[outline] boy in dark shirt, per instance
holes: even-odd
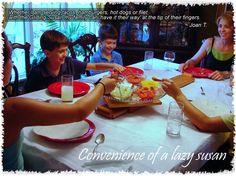
[[[40,39],[40,44],[42,49],[46,56],[46,58],[38,65],[31,70],[28,77],[24,88],[26,93],[29,92],[35,91],[46,88],[53,83],[61,80],[61,76],[67,74],[73,75],[74,80],[80,79],[81,74],[84,74],[86,70],[104,70],[115,69],[121,72],[124,70],[123,66],[117,64],[101,63],[90,63],[82,62],[67,56],[67,50],[69,43],[67,37],[63,34],[55,30],[49,30],[44,32]]]

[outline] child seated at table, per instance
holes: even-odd
[[[24,90],[26,93],[46,88],[51,84],[55,82],[60,81],[62,75],[69,74],[74,76],[74,80],[80,79],[81,75],[85,73],[86,70],[106,70],[115,69],[120,72],[124,70],[123,66],[117,64],[107,63],[91,63],[81,62],[77,60],[67,56],[67,51],[69,43],[67,37],[63,34],[55,30],[46,30],[42,35],[40,39],[40,44],[42,49],[46,56],[46,57],[41,63],[36,66],[30,71],[29,75],[25,84]]]
[[[99,36],[98,40],[100,47],[96,53],[93,56],[91,60],[91,63],[115,63],[121,65],[123,65],[123,62],[121,54],[113,50],[116,48],[117,44],[118,33],[114,26],[113,26],[110,24],[104,24],[106,25],[102,25],[99,30]],[[91,72],[90,70],[91,75],[96,75],[94,74],[102,73],[102,71],[96,71],[92,70]]]
[[[33,126],[40,126],[62,124],[76,122],[81,121],[87,117],[96,107],[100,99],[103,95],[111,92],[116,86],[117,80],[109,78],[103,78],[95,87],[93,90],[73,104],[54,104],[43,102],[37,101],[32,99],[19,97],[15,97],[4,99],[3,104],[3,115],[4,121],[3,128],[4,126],[3,148],[2,159],[3,171],[9,171],[24,170],[24,160],[21,149],[24,135],[21,131],[24,127]],[[5,86],[9,83],[11,75],[12,65],[11,55],[12,49],[10,44],[4,32],[2,34],[4,40],[3,51],[4,60],[3,67],[4,65],[3,74],[3,86]]]

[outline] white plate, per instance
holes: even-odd
[[[35,133],[38,135],[53,139],[69,139],[78,137],[83,135],[88,132],[89,128],[89,124],[85,121],[83,121],[79,122],[71,123],[58,125],[46,126],[37,126],[33,128],[34,133]]]

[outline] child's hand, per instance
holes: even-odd
[[[102,79],[98,82],[102,82],[104,84],[105,88],[105,92],[103,93],[108,94],[116,87],[117,81],[118,80],[111,78],[107,78],[107,77]]]
[[[119,76],[119,75],[118,71],[114,71],[114,69],[111,73],[111,78],[115,78],[114,79],[118,80]]]
[[[114,70],[111,72],[111,76],[109,77],[116,79],[118,82],[123,81],[124,77],[125,76],[121,76],[123,75],[119,72],[120,71]]]
[[[126,69],[124,67],[118,64],[114,63],[115,64],[111,64],[113,65],[113,69],[119,71],[117,72],[121,73]]]
[[[163,79],[162,82],[162,87],[163,89],[167,94],[175,99],[177,96],[182,95],[182,93],[179,87],[177,87],[177,86],[172,80],[168,79]]]

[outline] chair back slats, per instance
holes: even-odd
[[[15,96],[19,95],[19,74],[16,66],[14,65],[13,64],[13,68],[15,75],[15,79],[13,83],[12,88],[13,96]]]
[[[79,37],[78,39],[73,42],[70,42],[69,47],[68,47],[70,51],[71,55],[72,58],[76,59],[76,54],[74,48],[75,45],[79,45],[83,48],[84,52],[84,57],[83,61],[86,62],[90,62],[90,58],[96,51],[96,45],[98,41],[96,35],[94,34],[84,34],[84,35]],[[90,72],[88,71],[86,71],[87,76],[90,76]]]
[[[18,96],[19,94],[19,74],[16,66],[13,63],[13,72],[15,77],[14,81],[10,81],[9,84],[3,87],[3,94],[4,98],[12,97],[14,96]]]
[[[30,59],[30,49],[31,45],[27,42],[24,44],[16,43],[12,43],[12,46],[13,50],[16,49],[24,49],[25,53],[25,64],[26,72],[26,76],[27,78],[31,68]]]
[[[11,79],[9,84],[3,88],[4,90],[4,96],[7,97],[18,96],[20,91],[19,90],[19,73],[16,65],[14,64],[13,63],[13,68],[14,80],[12,80]],[[18,49],[24,49],[25,55],[25,59],[26,77],[27,77],[29,73],[31,68],[30,59],[30,49],[31,45],[30,44],[26,42],[25,44],[15,43],[11,43],[12,47],[13,50]],[[12,79],[12,77],[10,78]]]
[[[76,59],[76,55],[73,47],[76,45],[80,45],[83,48],[84,52],[84,61],[86,62],[90,62],[90,56],[92,56],[96,51],[97,38],[95,34],[86,34],[82,36],[81,36],[76,40],[74,42],[70,42],[69,47],[70,53],[71,51],[71,57],[75,59]]]

